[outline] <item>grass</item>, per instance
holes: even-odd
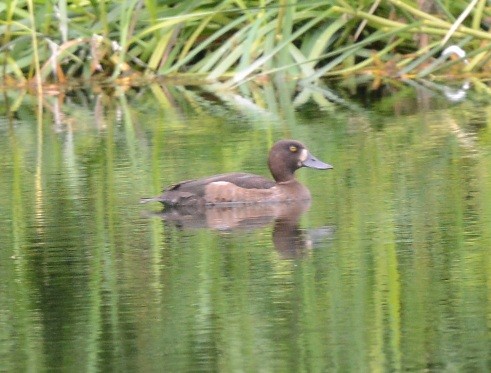
[[[27,86],[39,92],[48,85],[96,82],[128,84],[132,85],[158,77],[177,77],[201,82],[218,81],[224,87],[234,87],[250,80],[260,82],[274,74],[306,84],[312,84],[324,78],[368,75],[378,82],[389,79],[476,77],[486,80],[490,73],[491,35],[487,30],[491,17],[491,9],[484,0],[458,1],[427,0],[422,2],[393,0],[381,1],[261,1],[129,0],[121,1],[37,0],[9,0],[0,5],[1,20],[0,69],[4,86]],[[450,45],[457,45],[466,53],[465,58],[440,58],[442,51]]]

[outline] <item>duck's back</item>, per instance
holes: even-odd
[[[275,182],[258,175],[243,173],[228,173],[200,179],[184,181],[173,185],[166,189],[158,200],[168,206],[181,206],[199,204],[236,203],[248,203],[266,198],[271,194],[271,190],[276,184]]]

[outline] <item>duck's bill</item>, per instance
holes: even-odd
[[[333,169],[333,166],[329,164],[323,162],[319,160],[309,153],[308,152],[307,158],[302,163],[303,166],[311,168],[320,169]]]

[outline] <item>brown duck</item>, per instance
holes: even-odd
[[[200,179],[184,181],[173,185],[164,190],[162,195],[152,198],[142,198],[141,203],[157,201],[169,207],[194,206],[208,206],[221,205],[219,206],[285,202],[310,200],[311,196],[309,190],[295,179],[294,172],[301,167],[307,167],[324,170],[333,168],[331,165],[324,163],[313,156],[303,144],[294,140],[282,140],[275,143],[269,152],[268,165],[274,181],[258,175],[243,173],[229,173],[217,175]]]

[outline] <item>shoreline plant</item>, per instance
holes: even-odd
[[[0,64],[1,86],[6,87],[27,87],[39,93],[53,85],[88,84],[92,83],[134,85],[161,77],[200,82],[220,82],[222,87],[234,87],[250,80],[261,82],[274,74],[304,84],[311,84],[325,78],[342,78],[361,75],[370,77],[376,86],[386,79],[438,78],[449,79],[473,77],[486,81],[491,72],[491,33],[487,30],[491,23],[491,8],[485,0],[459,1],[428,0],[322,1],[260,1],[126,0],[122,1],[66,0],[8,0],[0,5],[1,23]],[[465,53],[442,54],[450,45]]]

